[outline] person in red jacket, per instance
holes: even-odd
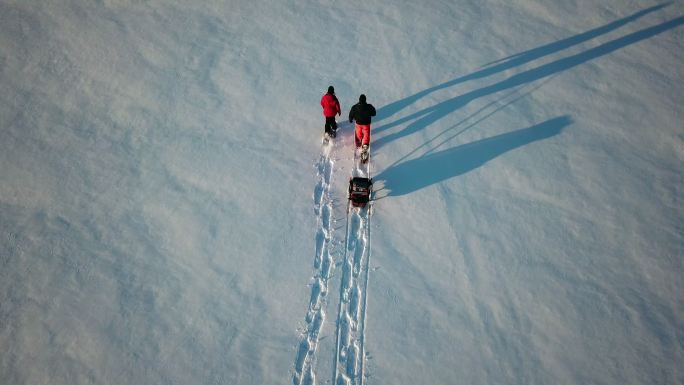
[[[326,135],[333,138],[336,136],[337,124],[335,120],[335,115],[341,116],[341,109],[339,101],[335,95],[333,86],[329,86],[327,92],[321,99],[321,105],[323,108],[323,113],[326,119],[325,124],[324,130]]]

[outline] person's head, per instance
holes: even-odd
[[[328,91],[326,91],[330,94],[334,94],[334,88],[332,85],[328,87]]]
[[[365,94],[361,94],[359,97],[359,102],[363,104],[367,103],[366,102],[366,98]]]

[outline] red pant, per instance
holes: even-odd
[[[356,136],[356,141],[355,141],[358,148],[361,144],[363,144],[368,145],[370,141],[370,125],[371,124],[367,125],[356,124],[356,128],[355,132]]]

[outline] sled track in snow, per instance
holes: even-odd
[[[343,241],[335,241],[334,232],[334,195],[331,190],[334,174],[334,146],[326,146],[316,164],[317,180],[314,192],[314,211],[317,221],[315,243],[314,271],[308,308],[305,319],[306,323],[296,354],[293,381],[295,385],[316,385],[316,368],[319,340],[326,318],[325,310],[328,306],[328,298],[329,284],[337,265],[341,266],[341,277],[336,322],[336,337],[333,355],[333,385],[362,385],[364,381],[364,369],[365,351],[364,347],[369,258],[370,254],[370,222],[371,206],[362,209],[347,207],[346,230]],[[359,167],[355,155],[352,176],[370,176],[370,163]],[[336,244],[344,245],[343,258],[336,263],[333,250]]]
[[[348,218],[345,257],[343,264],[337,324],[337,336],[335,357],[334,384],[339,385],[363,384],[365,349],[364,350],[366,304],[368,277],[368,265],[370,253],[370,217],[369,208],[364,209],[353,209]]]
[[[372,211],[372,202],[364,208],[354,208],[349,205],[347,211],[347,219],[344,260],[342,266],[342,279],[338,309],[336,347],[334,363],[333,380],[333,385],[362,385],[365,379],[364,366],[366,353],[364,348],[365,336],[365,325],[367,305],[367,292],[371,238],[370,229],[370,219]],[[360,165],[355,155],[352,176],[359,176],[370,177],[370,162]]]

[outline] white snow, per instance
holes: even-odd
[[[298,383],[402,384],[684,384],[684,125],[684,3],[635,1],[436,1],[266,1],[0,0],[0,384],[286,384]],[[361,93],[379,110],[372,129],[372,162],[376,194],[370,219],[352,217],[352,245],[346,237],[346,183],[352,172],[351,127],[343,123],[334,149],[324,154],[320,144],[324,121],[318,101],[329,85],[334,85],[343,110],[340,124]],[[351,341],[341,354],[338,340]]]

